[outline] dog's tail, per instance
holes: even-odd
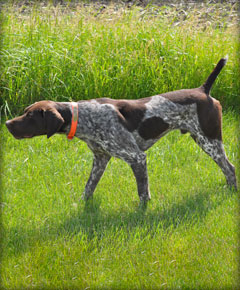
[[[207,79],[205,83],[201,86],[201,89],[207,94],[209,94],[210,91],[212,86],[218,75],[222,69],[226,64],[228,59],[228,55],[224,58],[223,58],[219,61],[214,69]]]

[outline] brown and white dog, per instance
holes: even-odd
[[[76,103],[66,102],[40,101],[26,108],[23,115],[6,122],[6,126],[15,138],[28,138],[46,134],[48,138],[57,133],[68,135],[71,131],[69,138],[76,137],[86,142],[94,154],[93,167],[83,195],[84,200],[91,197],[104,171],[111,156],[120,158],[128,163],[131,167],[136,179],[140,201],[146,201],[150,199],[145,151],[169,131],[179,129],[184,133],[189,132],[194,140],[219,166],[225,175],[228,185],[236,189],[237,185],[234,166],[227,160],[222,141],[222,112],[220,103],[209,95],[211,87],[227,60],[223,58],[219,62],[204,84],[199,88],[179,90],[137,100],[117,100],[106,98],[82,101]]]

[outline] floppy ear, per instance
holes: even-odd
[[[36,101],[35,103],[30,105],[26,108],[24,109],[24,113],[26,113],[31,107],[37,103]]]
[[[47,138],[49,138],[56,133],[60,129],[64,122],[64,120],[59,112],[55,109],[49,109],[45,111],[44,112],[44,118],[46,126],[47,136]]]

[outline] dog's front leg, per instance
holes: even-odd
[[[136,179],[138,191],[138,194],[141,202],[146,202],[151,199],[151,197],[148,184],[148,177],[146,160],[146,156],[145,154],[141,154],[141,158],[135,161],[130,163],[132,169]]]
[[[90,176],[87,183],[82,197],[84,200],[88,200],[92,196],[95,189],[104,172],[109,161],[111,157],[109,155],[100,153],[95,153],[94,155],[93,164]]]

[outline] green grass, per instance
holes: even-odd
[[[84,8],[80,5],[73,9],[56,6],[39,7],[38,5],[17,7],[9,5],[5,5],[2,10],[1,22],[2,26],[1,71],[0,91],[1,95],[1,110],[3,114],[18,114],[26,105],[42,99],[61,100],[76,100],[102,97],[123,98],[140,98],[176,89],[198,87],[203,83],[219,59],[229,54],[229,61],[227,66],[217,79],[212,92],[222,103],[226,107],[240,108],[239,85],[239,43],[236,7],[226,3],[221,5],[211,5],[199,6],[185,11],[181,8],[167,6],[157,7],[149,5],[145,10],[141,8],[123,9],[112,6],[102,10],[97,10],[90,6]]]
[[[84,143],[76,139],[70,142],[64,136],[41,137],[25,140],[15,140],[7,131],[5,126],[1,125],[1,211],[2,215],[1,276],[2,289],[193,289],[236,289],[238,284],[238,193],[227,188],[224,176],[218,167],[193,141],[188,135],[182,135],[178,132],[171,132],[148,151],[148,169],[152,199],[145,211],[140,207],[134,176],[127,164],[117,159],[112,159],[96,190],[93,201],[86,204],[80,199],[91,169],[92,154]],[[214,84],[212,96],[220,100],[224,108],[223,133],[226,152],[231,162],[236,166],[239,185],[239,117],[240,99],[238,50],[239,44],[236,7],[226,3],[213,5],[207,3],[201,6],[185,9],[180,6],[169,6],[125,9],[111,5],[104,9],[78,5],[72,8],[59,6],[20,6],[4,5],[0,19],[2,29],[0,55],[1,74],[0,85],[0,112],[7,117],[21,113],[25,106],[41,99],[64,101],[102,97],[123,98],[140,98],[176,89],[196,87],[201,85],[221,57],[229,55],[228,63]]]
[[[69,142],[65,136],[39,137],[17,141],[2,127],[3,148],[2,179],[3,192],[2,203],[2,220],[4,231],[1,273],[3,289],[88,289],[165,289],[236,289],[238,284],[238,224],[237,220],[238,204],[237,194],[226,187],[225,179],[220,169],[192,140],[188,135],[181,135],[178,131],[172,132],[161,140],[148,151],[148,168],[152,198],[145,212],[138,206],[139,202],[134,177],[128,165],[118,159],[112,159],[95,193],[93,201],[86,205],[80,198],[90,172],[92,156],[85,144],[77,139]],[[223,124],[225,147],[228,157],[236,165],[240,164],[236,133],[239,128],[239,118],[236,114],[229,112],[224,115]],[[239,177],[239,166],[237,172]]]

